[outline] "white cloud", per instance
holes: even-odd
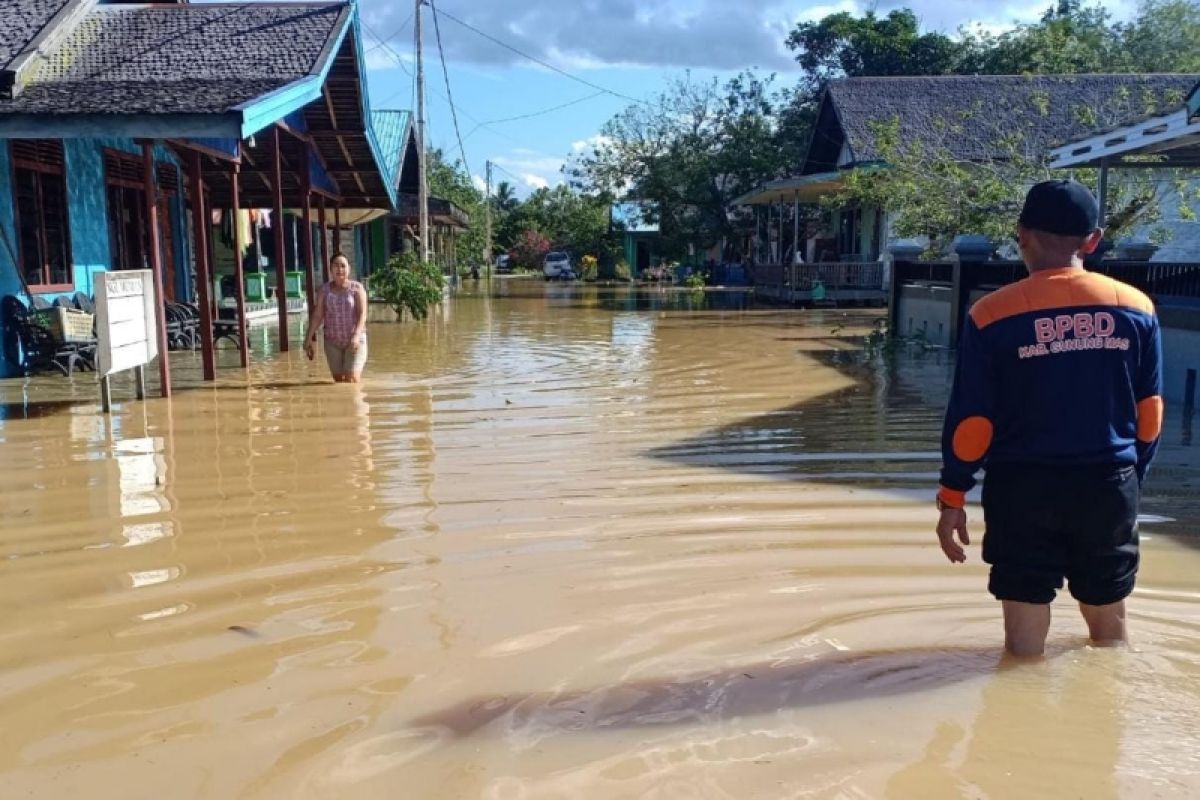
[[[783,41],[798,21],[814,21],[838,12],[860,13],[873,9],[882,16],[898,8],[911,7],[927,29],[954,33],[960,26],[982,24],[991,31],[1038,19],[1052,0],[817,0],[656,0],[439,0],[439,9],[527,54],[564,68],[581,71],[612,66],[731,69],[758,66],[781,71],[797,68]],[[448,57],[461,64],[535,66],[532,62],[443,16],[441,30]],[[388,0],[360,0],[374,30],[393,30],[410,14],[412,5]],[[1127,18],[1136,6],[1136,0],[1100,0],[1118,18]]]
[[[365,53],[365,62],[367,70],[378,71],[395,70],[400,68],[395,57],[386,49],[382,47],[378,47]]]
[[[548,180],[542,176],[530,173],[520,175],[520,177],[527,186],[534,189],[545,188],[549,188],[550,184]]]
[[[487,190],[486,179],[478,175],[473,174],[471,177],[472,184],[477,190],[482,192]]]
[[[511,183],[518,182],[523,189],[550,188],[563,182],[562,170],[565,162],[563,158],[550,155],[526,148],[515,148],[507,153],[491,157],[491,161],[499,168],[493,177],[494,182],[507,181]]]
[[[574,141],[571,146],[572,153],[577,154],[588,154],[601,147],[611,144],[612,138],[600,134],[596,134],[586,139]]]

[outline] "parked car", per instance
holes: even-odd
[[[574,280],[576,275],[573,269],[569,255],[561,251],[551,251],[546,256],[544,261],[543,272],[546,280]]]
[[[509,274],[513,272],[513,267],[511,259],[508,254],[499,254],[495,260],[495,274]]]

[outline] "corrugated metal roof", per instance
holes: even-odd
[[[393,185],[398,185],[407,141],[410,132],[411,112],[404,110],[379,110],[371,112],[371,120],[384,160],[385,173]]]

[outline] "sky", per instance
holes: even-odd
[[[782,42],[798,21],[816,20],[841,11],[861,12],[874,7],[881,15],[901,6],[914,9],[925,29],[954,33],[961,26],[983,26],[994,31],[1039,18],[1051,0],[817,0],[435,0],[449,87],[441,65],[433,12],[424,8],[429,142],[461,159],[448,96],[453,98],[469,172],[481,184],[487,161],[494,163],[494,182],[509,181],[520,195],[561,182],[564,161],[588,147],[606,122],[636,99],[650,98],[687,70],[697,79],[726,78],[750,66],[776,73],[780,83],[792,83],[798,69]],[[414,108],[413,80],[414,0],[360,0],[373,108]],[[1137,0],[1106,0],[1102,3],[1118,18],[1130,17]],[[510,50],[461,24],[462,22],[509,46]]]

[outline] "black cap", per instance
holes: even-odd
[[[1087,187],[1074,180],[1060,179],[1042,182],[1033,186],[1027,195],[1018,221],[1023,227],[1065,236],[1088,236],[1099,227],[1099,205],[1095,197]]]

